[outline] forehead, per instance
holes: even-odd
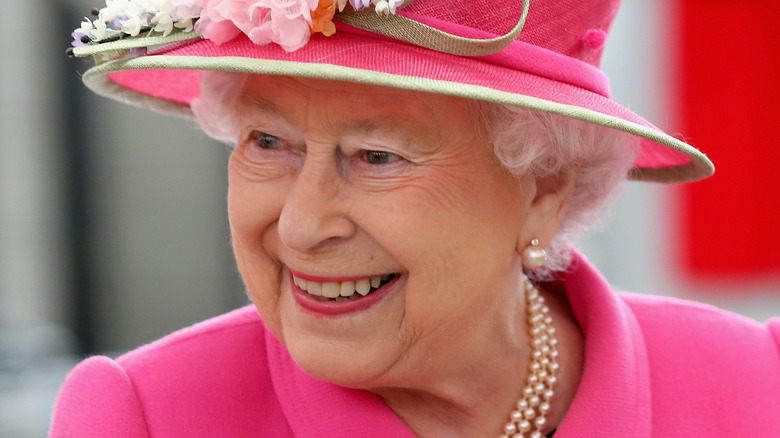
[[[244,85],[239,102],[242,111],[268,113],[293,118],[311,115],[311,113],[322,113],[330,119],[337,118],[342,121],[360,120],[367,124],[384,125],[383,121],[401,122],[405,124],[426,126],[430,127],[470,121],[471,126],[475,120],[473,106],[465,99],[449,96],[363,84],[316,79],[275,76],[249,75]]]

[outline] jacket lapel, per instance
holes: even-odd
[[[266,340],[270,373],[280,404],[295,437],[316,438],[341,437],[348,438],[382,437],[393,438],[415,438],[412,433],[378,396],[368,391],[341,387],[315,378],[307,374],[294,362],[284,346],[266,329]]]
[[[583,256],[575,252],[572,271],[565,275],[563,285],[585,337],[585,363],[581,382],[572,404],[556,434],[556,438],[591,436],[642,438],[651,436],[651,396],[647,354],[641,330],[635,317],[629,308],[611,289],[607,282]]]

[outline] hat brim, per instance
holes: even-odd
[[[86,72],[83,77],[85,84],[97,93],[128,103],[161,112],[191,117],[189,102],[199,95],[198,70],[208,70],[315,78],[360,83],[449,95],[545,111],[624,131],[640,138],[640,150],[629,179],[662,182],[680,182],[698,180],[714,174],[714,166],[705,155],[693,147],[665,133],[647,121],[608,98],[592,91],[548,78],[476,59],[435,52],[407,44],[339,30],[336,34],[328,38],[316,34],[302,49],[290,53],[273,44],[256,45],[243,36],[218,46],[209,40],[194,39],[169,45],[143,56],[124,58],[99,64]],[[172,41],[163,37],[146,37],[144,41],[119,42],[85,48],[95,52],[140,47],[150,47]]]

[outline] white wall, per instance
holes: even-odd
[[[3,11],[13,10],[14,17],[35,17],[35,31],[31,34],[30,21],[21,19],[7,19],[0,28],[0,40],[4,41],[0,72],[0,304],[0,328],[28,326],[60,321],[62,312],[67,308],[60,286],[67,281],[68,263],[63,257],[63,229],[59,218],[62,214],[62,204],[57,189],[63,181],[56,131],[48,128],[56,125],[50,103],[54,87],[47,75],[51,52],[42,47],[42,43],[52,38],[49,20],[55,18],[39,12],[47,8],[44,0],[29,0],[11,5],[4,4]]]

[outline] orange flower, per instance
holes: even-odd
[[[321,33],[326,36],[332,36],[336,31],[335,25],[332,21],[335,11],[335,0],[319,0],[317,8],[311,12],[312,23],[311,28],[311,33]]]

